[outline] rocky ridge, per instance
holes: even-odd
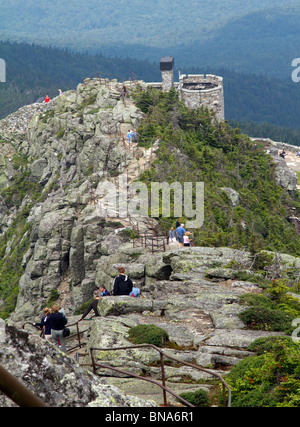
[[[140,324],[155,324],[168,332],[170,340],[175,344],[175,349],[169,348],[164,349],[165,353],[198,366],[205,366],[224,376],[229,368],[251,354],[247,349],[256,338],[281,335],[281,333],[247,330],[238,315],[245,309],[240,303],[240,297],[246,293],[260,293],[259,274],[255,277],[256,273],[251,268],[253,260],[251,254],[246,252],[227,248],[205,248],[199,247],[178,249],[169,247],[167,252],[152,255],[140,248],[138,259],[132,260],[132,255],[137,256],[137,248],[119,248],[118,253],[100,259],[98,263],[96,283],[111,283],[118,265],[124,265],[128,274],[142,290],[144,298],[116,297],[102,298],[99,304],[100,317],[93,322],[88,347],[110,348],[132,345],[128,339],[128,332],[131,327]],[[145,374],[155,378],[160,377],[160,368],[156,365],[160,356],[151,350],[137,350],[131,351],[118,351],[116,356],[111,351],[101,352],[97,355],[100,361],[105,361],[115,367],[135,373]],[[167,366],[165,374],[168,386],[177,392],[195,390],[200,387],[208,391],[212,388],[209,381],[213,377],[190,367],[176,367]],[[123,390],[128,392],[138,388],[135,380],[117,378],[109,381],[113,384],[118,384]],[[299,269],[300,259],[281,254],[280,263],[282,269],[292,265]],[[251,281],[241,280],[242,272],[252,276]],[[150,397],[161,403],[162,399],[153,393]],[[91,363],[88,355],[85,361]]]
[[[253,259],[250,253],[226,248],[205,248],[199,247],[178,249],[176,244],[154,254],[142,247],[133,247],[128,234],[131,227],[128,218],[111,218],[99,216],[98,201],[104,198],[103,181],[117,184],[119,174],[126,173],[128,183],[133,182],[145,168],[149,167],[155,156],[156,141],[150,150],[128,147],[125,136],[128,128],[136,128],[143,119],[143,114],[129,97],[125,104],[120,97],[121,85],[115,81],[88,79],[73,91],[66,92],[47,106],[35,104],[20,111],[18,115],[0,123],[0,136],[2,147],[1,177],[2,189],[9,185],[16,170],[10,165],[14,155],[25,156],[31,180],[42,186],[42,198],[32,205],[26,222],[31,225],[29,247],[23,258],[17,305],[9,320],[9,324],[21,325],[26,320],[36,321],[52,296],[63,307],[70,321],[80,319],[72,314],[85,302],[90,301],[94,287],[104,284],[110,289],[118,266],[124,265],[127,272],[142,291],[142,298],[118,297],[101,298],[99,306],[101,316],[90,323],[87,351],[92,346],[105,348],[132,344],[128,339],[129,328],[141,323],[154,323],[167,331],[175,347],[164,351],[198,366],[206,366],[225,375],[227,370],[249,354],[248,346],[258,337],[275,335],[272,333],[247,330],[238,315],[244,309],[239,302],[240,296],[248,292],[261,293],[258,282],[239,279],[241,273],[250,271],[253,279]],[[29,373],[30,361],[37,351],[39,359],[54,365],[51,370],[61,369],[59,384],[67,383],[66,378],[83,375],[89,389],[109,385],[97,379],[96,386],[89,383],[91,377],[66,357],[60,368],[56,366],[58,358],[53,347],[46,343],[46,353],[51,346],[52,360],[47,359],[38,338],[21,333],[24,350],[16,363],[29,367],[15,374],[37,392],[48,399],[40,384],[48,374],[43,369],[39,381],[32,381]],[[132,372],[159,378],[158,355],[150,350],[135,350],[114,354],[108,351],[97,355],[99,359]],[[134,381],[105,371],[102,376],[113,385],[123,390],[115,401],[98,401],[98,405],[147,405],[150,398],[161,404],[161,396],[152,390],[150,394]],[[210,391],[208,376],[190,368],[171,365],[166,367],[166,378],[170,387],[178,392],[203,388]],[[58,405],[92,405],[101,393],[94,393],[86,400],[76,399],[72,390],[78,387],[77,382],[69,382],[65,400]],[[0,201],[0,224],[3,231],[11,223],[18,209],[6,207],[4,200]],[[300,259],[280,254],[280,269],[292,265],[299,268]],[[19,332],[12,328],[8,332],[7,348],[12,354],[17,343],[14,338]],[[11,369],[13,363],[2,349],[1,363]],[[141,229],[152,227],[146,218],[138,218]],[[127,395],[138,395],[146,401],[127,401]],[[233,203],[238,203],[238,195],[231,193]],[[37,347],[24,344],[36,340]],[[7,246],[8,257],[14,236]],[[54,406],[59,403],[53,395],[51,402]],[[85,363],[91,363],[87,352]]]
[[[123,232],[129,226],[128,218],[110,220],[99,215],[98,203],[105,194],[102,190],[102,183],[109,181],[116,184],[119,175],[126,171],[126,175],[128,184],[137,178],[140,172],[150,165],[154,158],[156,145],[149,150],[128,145],[125,136],[128,128],[135,129],[143,117],[143,113],[137,109],[131,99],[126,99],[126,106],[120,97],[121,87],[116,81],[98,80],[92,81],[88,79],[75,90],[67,92],[52,101],[52,107],[38,104],[23,108],[15,117],[0,123],[1,138],[5,147],[10,146],[12,158],[15,153],[26,157],[31,180],[42,186],[42,201],[33,205],[27,220],[32,225],[29,248],[23,259],[24,274],[21,278],[19,297],[13,320],[22,319],[38,314],[49,298],[53,290],[72,284],[69,301],[64,301],[67,313],[69,307],[73,309],[89,299],[94,285],[95,275],[94,262],[103,255],[114,252],[117,247],[129,238]],[[7,209],[2,198],[2,214],[0,221],[3,228],[12,221],[17,209]],[[2,185],[9,185],[10,181],[6,167]]]

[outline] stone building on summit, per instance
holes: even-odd
[[[216,116],[219,121],[223,121],[225,119],[224,108],[224,102],[223,79],[222,77],[209,74],[192,75],[180,74],[179,78],[179,82],[174,82],[174,77],[173,73],[174,61],[174,57],[162,57],[160,63],[160,67],[162,74],[162,83],[152,83],[153,86],[159,87],[164,91],[169,91],[173,86],[178,90],[180,99],[184,102],[186,106],[192,109],[202,107],[206,107],[215,111]]]

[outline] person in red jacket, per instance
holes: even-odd
[[[48,103],[50,100],[49,96],[47,94],[45,98],[45,103]]]

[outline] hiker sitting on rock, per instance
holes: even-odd
[[[124,295],[128,296],[132,292],[133,284],[131,280],[128,276],[124,274],[126,272],[125,271],[124,267],[119,267],[118,270],[119,276],[118,276],[114,279],[113,288],[113,295]]]

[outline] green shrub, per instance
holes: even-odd
[[[52,289],[51,292],[50,296],[47,302],[47,306],[50,306],[54,304],[57,299],[58,299],[60,295],[56,289]]]
[[[272,337],[265,338],[263,337],[256,340],[248,347],[248,350],[256,353],[257,356],[261,355],[265,353],[275,353],[279,354],[281,351],[283,347],[287,347],[291,346],[292,347],[297,348],[297,345],[295,345],[291,342],[291,338],[282,336],[280,339],[276,336]]]
[[[148,324],[144,324],[133,327],[129,330],[129,336],[131,341],[135,344],[152,344],[158,347],[164,346],[169,340],[167,332],[163,329],[154,325]]]
[[[200,389],[198,391],[192,392],[181,393],[180,396],[182,398],[193,405],[193,406],[200,407],[205,407],[209,406],[209,400],[207,394],[204,390]]]
[[[271,394],[266,393],[264,390],[255,390],[257,389],[249,391],[246,395],[241,394],[236,398],[232,407],[276,407],[277,399]]]
[[[280,310],[276,310],[265,307],[259,306],[254,307],[250,307],[243,312],[239,314],[240,319],[246,324],[249,328],[257,330],[274,331],[278,331],[288,333],[292,333],[292,324],[293,318],[290,314]]]
[[[56,135],[57,139],[59,139],[63,138],[63,137],[65,133],[65,129],[61,128],[57,131]]]
[[[204,182],[204,200],[205,220],[202,227],[194,230],[195,245],[222,247],[244,248],[256,256],[254,268],[259,269],[266,276],[274,262],[273,255],[266,251],[272,251],[300,255],[300,242],[295,232],[295,227],[286,220],[290,206],[300,197],[296,193],[294,201],[274,180],[274,165],[270,156],[266,155],[263,145],[255,144],[237,129],[233,129],[225,122],[217,124],[209,110],[202,109],[189,110],[179,99],[175,90],[166,93],[151,88],[137,91],[133,95],[139,108],[145,113],[145,117],[138,129],[140,146],[150,147],[156,139],[160,141],[153,167],[142,174],[139,179],[150,186],[151,182]],[[233,208],[229,199],[220,188],[231,187],[240,194],[240,204]],[[161,227],[167,229],[174,224],[176,215],[172,218],[173,208],[171,211],[170,222],[166,224],[165,218],[158,214]]]
[[[298,300],[289,295],[290,288],[286,284],[286,280],[272,280],[267,287],[264,295],[246,294],[240,297],[240,302],[249,306],[245,311],[239,314],[240,319],[251,329],[271,331],[277,331],[284,332],[288,334],[292,333],[292,320],[300,316],[300,304]]]
[[[257,340],[247,349],[251,351],[257,351],[256,355],[243,359],[239,364],[232,368],[230,374],[225,378],[232,391],[232,407],[300,407],[300,346],[289,337],[270,337]]]
[[[258,294],[245,294],[240,297],[240,302],[244,304],[246,304],[250,306],[258,306],[265,307],[270,309],[274,308],[274,305],[270,299],[266,296]]]

